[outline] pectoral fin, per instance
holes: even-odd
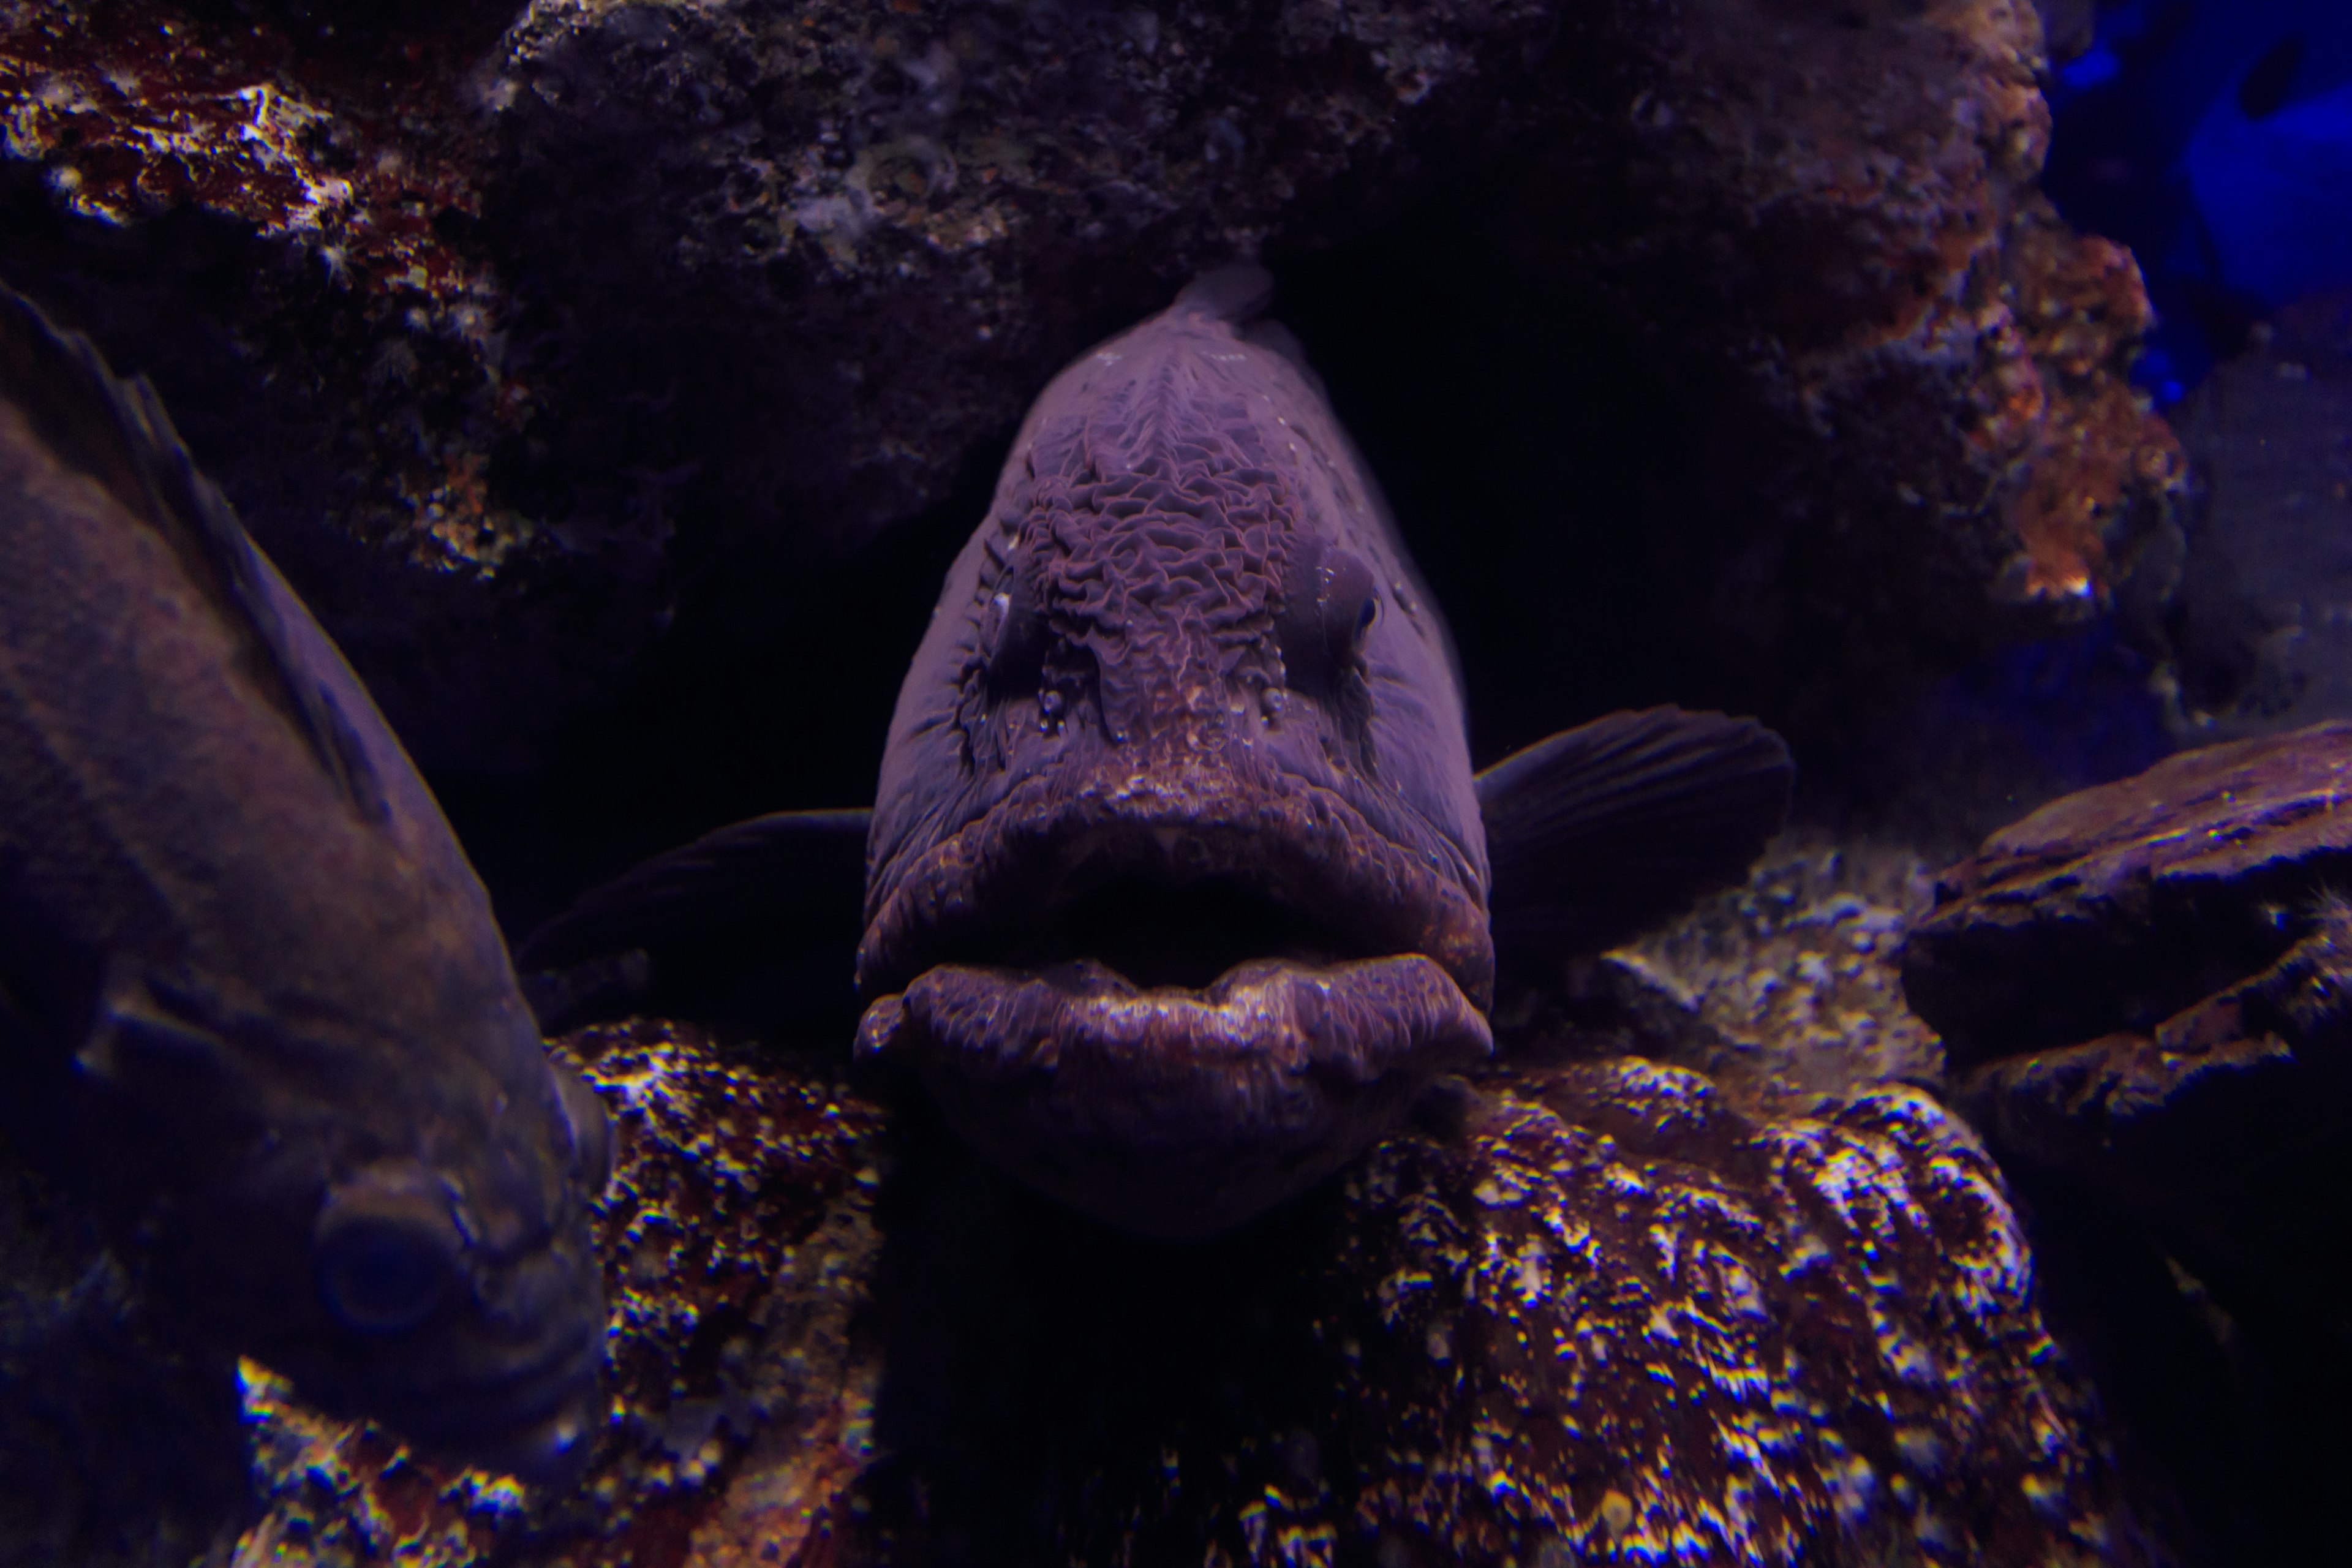
[[[866,840],[870,813],[862,810],[777,813],[730,826],[640,864],[586,895],[529,937],[517,951],[518,967],[527,972],[575,971],[639,950],[652,960],[641,994],[624,998],[609,984],[595,990],[588,1005],[541,1019],[543,1028],[567,1027],[619,1011],[642,1010],[701,1020],[750,1024],[798,1035],[838,1026],[844,1041],[857,1015],[853,966],[862,927]],[[533,985],[534,995],[580,997],[582,987]]]
[[[1750,720],[1661,708],[1611,715],[1525,748],[1477,775],[1476,785],[1492,870],[1490,909],[1498,962],[1507,973],[1543,973],[1566,957],[1601,952],[1683,910],[1702,894],[1739,879],[1787,815],[1795,770],[1785,744],[1775,733]]]

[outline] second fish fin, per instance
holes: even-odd
[[[862,932],[866,842],[870,812],[861,810],[778,812],[723,827],[637,865],[584,896],[532,933],[517,948],[517,967],[528,973],[578,972],[635,951],[649,955],[652,969],[625,1009],[801,1031],[855,1023],[854,956]],[[568,1027],[613,1011],[611,1006],[572,1007],[578,988],[541,983],[530,987],[537,997],[563,999],[562,1016],[541,1016],[542,1027]]]
[[[1542,973],[1563,958],[1599,952],[1679,913],[1704,894],[1740,879],[1786,816],[1794,778],[1793,763],[1781,738],[1754,721],[1668,708],[1612,714],[1538,742],[1477,774],[1476,786],[1492,871],[1491,916],[1499,963],[1507,973]]]

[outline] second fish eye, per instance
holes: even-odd
[[[464,1240],[445,1194],[421,1191],[400,1172],[387,1182],[369,1172],[331,1193],[314,1232],[314,1273],[324,1305],[344,1327],[367,1334],[396,1333],[415,1327],[434,1315],[454,1293],[460,1279]]]

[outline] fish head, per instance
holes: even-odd
[[[604,1289],[588,1213],[612,1170],[612,1129],[596,1093],[566,1067],[550,1062],[512,983],[482,994],[411,997],[362,1022],[336,1007],[308,1011],[281,995],[254,1007],[212,985],[114,982],[79,1068],[87,1092],[110,1100],[90,1123],[141,1137],[143,1146],[90,1185],[94,1190],[163,1195],[129,1218],[152,1300],[166,1302],[190,1336],[252,1357],[289,1380],[305,1401],[334,1415],[372,1417],[431,1454],[554,1486],[576,1478],[605,1421]],[[429,1042],[393,1037],[405,1027],[434,1031]]]
[[[883,765],[870,842],[861,1053],[909,1065],[966,1137],[1028,1183],[1114,1225],[1176,1238],[1223,1231],[1315,1183],[1389,1129],[1437,1076],[1486,1056],[1494,962],[1485,913],[1487,868],[1450,644],[1345,433],[1289,345],[1219,310],[1185,301],[1085,356],[1051,384],[1024,426],[989,515],[958,560],[902,690]]]

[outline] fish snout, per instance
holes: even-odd
[[[451,1452],[473,1467],[512,1476],[533,1487],[559,1493],[576,1484],[588,1467],[610,1412],[610,1396],[601,1372],[601,1352],[597,1368],[573,1380],[569,1392],[546,1414],[518,1426],[488,1430],[454,1444]]]

